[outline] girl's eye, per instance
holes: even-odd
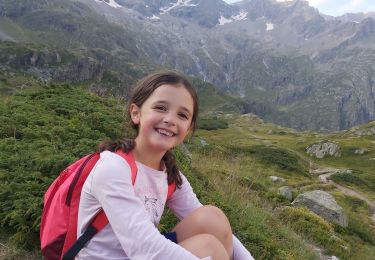
[[[188,115],[184,114],[185,113],[181,113],[178,115],[182,118],[187,120],[188,119]]]
[[[166,107],[162,106],[155,106],[154,109],[162,111],[166,111]]]

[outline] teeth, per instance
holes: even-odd
[[[174,135],[174,133],[163,129],[157,129],[158,133],[161,134],[165,135],[170,137]]]

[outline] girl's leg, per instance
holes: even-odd
[[[216,207],[212,206],[202,206],[180,221],[172,231],[177,232],[177,238],[178,242],[180,242],[200,234],[208,234],[214,236],[222,244],[226,251],[228,256],[232,259],[233,251],[233,247],[232,232],[230,224],[227,218],[223,212]]]
[[[183,247],[199,258],[211,257],[214,260],[230,260],[225,249],[219,240],[215,236],[208,234],[198,234],[200,235],[195,235],[179,243],[179,245]]]

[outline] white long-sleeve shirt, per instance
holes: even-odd
[[[104,259],[113,260],[118,259],[125,260],[129,259],[136,260],[152,259],[156,260],[173,259],[190,260],[199,258],[180,246],[167,239],[158,231],[157,226],[164,210],[168,187],[167,180],[167,175],[165,171],[159,171],[137,162],[137,177],[133,188],[131,177],[131,171],[127,162],[121,156],[108,151],[100,153],[100,158],[86,180],[82,190],[79,208],[77,236],[82,234],[91,220],[102,207],[110,223],[94,236],[80,252],[77,258],[81,259],[100,260]],[[183,183],[180,188],[175,191],[167,203],[169,208],[175,213],[178,218],[182,219],[194,210],[202,206],[186,178],[182,175]],[[250,254],[234,236],[234,260],[246,260],[253,259]]]

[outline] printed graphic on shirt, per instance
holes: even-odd
[[[160,219],[160,215],[158,211],[160,208],[160,206],[158,204],[158,200],[159,199],[155,198],[144,196],[144,204],[147,212],[148,212],[152,222],[153,222],[155,226],[157,225]]]

